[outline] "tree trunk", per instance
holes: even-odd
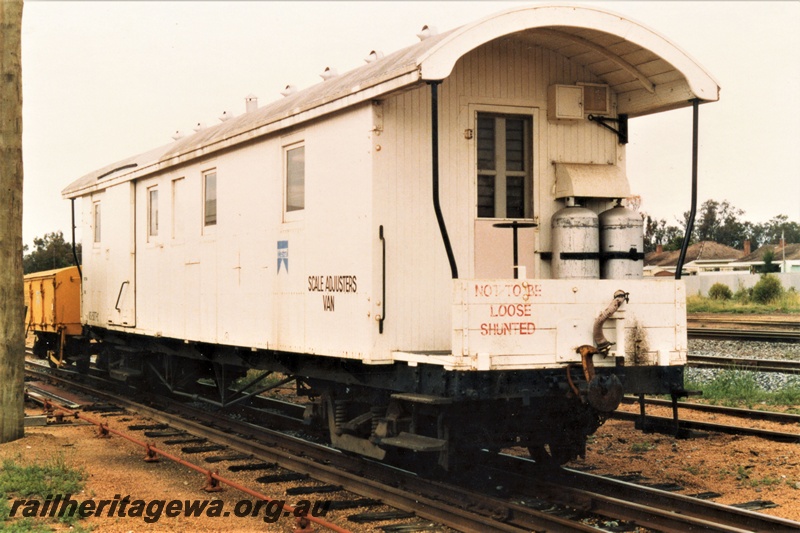
[[[0,254],[0,444],[24,437],[24,327],[25,313],[23,295],[22,244],[22,196],[23,184],[22,137],[21,48],[21,28],[23,4],[22,0],[0,0]]]

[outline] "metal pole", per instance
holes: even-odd
[[[518,228],[529,228],[536,227],[537,223],[525,222],[519,222],[515,220],[514,221],[497,223],[493,224],[493,227],[500,228],[512,228],[513,242],[512,241],[513,248],[513,266],[512,264],[514,279],[519,279],[518,239]]]
[[[518,250],[518,225],[517,221],[513,221],[512,225],[513,239],[513,261],[514,279],[518,279],[519,275]]]
[[[80,279],[82,284],[82,272],[80,262],[77,256],[75,236],[75,231],[76,227],[75,220],[75,206],[74,204],[75,200],[73,197],[71,200],[72,230],[72,250],[73,258],[78,269]]]
[[[686,230],[681,250],[676,268],[675,279],[681,279],[682,270],[693,229],[696,212],[697,198],[697,180],[698,144],[699,98],[692,100],[693,110],[693,128],[692,151],[692,181],[691,208]]]
[[[432,81],[428,82],[431,87],[431,118],[432,160],[432,174],[433,204],[438,224],[449,262],[451,271],[452,279],[458,279],[458,271],[452,248],[441,209],[439,198],[439,169],[438,138],[438,86],[442,81]]]
[[[785,248],[786,244],[785,239],[785,234],[783,229],[782,231],[781,237],[782,253],[782,265],[781,272],[784,273],[786,272]]]

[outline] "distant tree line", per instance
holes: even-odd
[[[742,250],[745,240],[750,241],[752,251],[765,244],[779,244],[783,232],[786,243],[800,243],[800,223],[788,221],[788,216],[782,214],[775,216],[767,222],[754,224],[741,218],[745,213],[742,209],[734,207],[726,199],[721,202],[709,199],[702,204],[696,214],[693,232],[690,238],[690,244],[702,241],[712,241]],[[644,239],[645,252],[655,251],[659,243],[667,251],[680,249],[688,223],[689,211],[683,213],[682,220],[676,219],[677,225],[668,224],[665,219],[655,219],[643,213],[645,234]]]
[[[51,233],[47,233],[43,238],[36,237],[33,241],[33,248],[31,251],[26,243],[23,248],[23,270],[25,274],[47,270],[56,269],[74,265],[75,263],[71,243],[65,241],[61,231]],[[77,244],[76,249],[78,260],[81,261],[81,245]]]

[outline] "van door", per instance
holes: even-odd
[[[106,293],[104,299],[107,324],[134,328],[136,324],[135,225],[135,187],[133,181],[107,188],[103,200],[103,247],[105,251]]]
[[[535,239],[538,232],[534,226],[534,174],[533,170],[534,124],[535,114],[533,110],[498,106],[481,106],[480,110],[471,105],[476,141],[475,159],[476,213],[474,229],[474,276],[480,279],[507,279],[515,277],[513,234],[517,231],[517,265],[524,267],[524,277],[534,277],[534,259]],[[519,227],[515,230],[509,227],[515,221]]]

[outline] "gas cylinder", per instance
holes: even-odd
[[[601,270],[600,274],[602,279],[640,279],[643,275],[643,221],[641,216],[636,212],[619,205],[604,212],[599,215],[601,264]]]
[[[599,255],[599,220],[597,214],[589,209],[578,206],[568,206],[556,212],[551,218],[552,238],[552,274],[554,279],[598,279],[600,274]]]

